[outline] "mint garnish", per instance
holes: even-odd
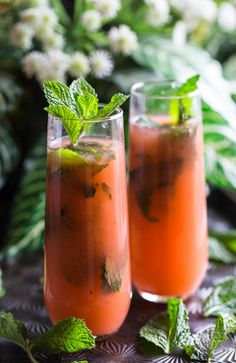
[[[192,99],[188,97],[187,96],[190,93],[194,91],[198,88],[197,84],[199,80],[200,76],[199,75],[195,75],[186,80],[181,86],[176,89],[173,95],[176,96],[185,96],[187,97],[183,97],[180,99],[172,99],[170,102],[169,110],[170,120],[172,125],[180,124],[186,121],[190,118],[192,117]]]
[[[227,313],[231,313],[236,314],[236,282],[235,277],[228,277],[221,282],[216,285],[211,293],[203,303],[203,310],[204,316],[216,316],[222,312]]]
[[[27,354],[32,363],[39,363],[33,356],[32,352],[34,349],[39,350],[45,353],[53,354],[56,353],[71,353],[86,349],[92,349],[95,345],[95,339],[90,331],[82,320],[74,318],[70,318],[60,321],[47,332],[38,338],[34,339],[30,339],[27,329],[23,323],[15,319],[11,313],[0,313],[0,337],[10,341],[21,347]]]
[[[73,81],[69,87],[59,82],[53,81],[48,81],[44,82],[43,87],[45,96],[48,102],[49,106],[44,109],[53,116],[60,118],[66,131],[69,136],[72,143],[75,144],[83,130],[86,124],[86,121],[96,122],[109,116],[114,112],[116,108],[122,105],[128,97],[120,93],[113,95],[110,102],[99,110],[99,101],[96,93],[93,88],[84,78],[80,77],[79,79]]]
[[[193,352],[194,348],[193,341],[191,337],[189,325],[189,319],[187,311],[182,301],[178,299],[168,299],[168,313],[159,314],[152,319],[143,327],[141,329],[139,334],[141,338],[143,338],[152,343],[159,348],[166,354],[174,353],[181,349],[185,351],[187,355],[191,356]]]

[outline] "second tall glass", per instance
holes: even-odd
[[[198,288],[204,276],[207,266],[208,255],[207,238],[207,227],[203,151],[200,99],[196,92],[183,96],[175,96],[175,83],[154,83],[135,84],[131,91],[130,121],[129,178],[129,198],[132,271],[134,283],[141,296],[150,301],[162,301],[171,296],[176,296],[186,298]],[[184,105],[187,105],[189,115],[184,113]],[[174,110],[177,114],[173,115]]]

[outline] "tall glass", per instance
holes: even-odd
[[[48,143],[47,166],[45,260],[45,279],[44,294],[46,307],[53,323],[61,319],[71,316],[84,319],[94,335],[99,336],[113,333],[118,330],[125,318],[129,309],[131,292],[130,265],[128,239],[128,221],[125,158],[123,127],[123,114],[121,110],[117,110],[113,116],[95,123],[86,123],[86,129],[78,140],[76,144],[72,145],[59,119],[49,116],[48,127]]]
[[[141,296],[150,301],[162,301],[171,296],[186,298],[198,288],[204,276],[207,266],[208,257],[206,205],[204,175],[203,146],[200,99],[197,91],[184,96],[174,96],[176,85],[172,82],[159,83],[148,82],[133,85],[131,92],[130,113],[129,176],[129,203],[132,275],[136,287]]]

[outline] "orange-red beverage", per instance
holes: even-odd
[[[129,203],[132,273],[135,286],[139,292],[144,298],[154,301],[159,301],[167,297],[174,296],[187,297],[198,288],[204,276],[207,266],[208,253],[207,242],[207,228],[204,171],[202,129],[199,117],[186,120],[183,125],[171,126],[169,115],[154,115],[149,119],[131,118],[130,126],[129,179]]]
[[[49,136],[47,171],[46,226],[45,259],[45,303],[52,322],[71,316],[84,319],[94,335],[106,335],[117,331],[123,322],[129,309],[131,290],[128,239],[125,158],[121,120],[117,125],[104,124],[104,131],[107,127],[113,128],[112,137],[106,136],[106,132],[99,136],[82,136],[74,147],[70,143],[68,137],[56,138],[51,141]],[[53,119],[54,125],[61,121]]]

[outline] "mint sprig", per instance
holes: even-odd
[[[216,349],[228,339],[228,334],[236,331],[236,318],[233,314],[227,313],[220,313],[217,318],[215,326],[211,326],[196,334],[191,334],[189,324],[189,317],[186,309],[182,301],[178,299],[168,299],[168,311],[164,313],[159,314],[145,324],[145,326],[141,328],[139,334],[142,339],[140,343],[140,350],[145,354],[149,354],[153,356],[164,354],[180,354],[181,351],[189,356],[189,358],[200,361],[205,361],[211,359]]]
[[[231,314],[223,313],[218,315],[215,326],[212,326],[200,331],[199,333],[193,335],[195,347],[195,349],[191,357],[192,359],[200,361],[209,361],[213,356],[216,349],[223,343],[228,339],[228,334],[236,331],[236,317]]]
[[[33,350],[39,350],[46,354],[65,353],[71,353],[86,349],[92,349],[95,345],[95,339],[90,331],[82,320],[74,318],[70,318],[60,321],[47,332],[41,336],[35,339],[30,339],[27,329],[23,323],[15,319],[11,313],[2,313],[0,315],[0,337],[8,340],[20,346],[27,354],[32,363],[38,363],[32,354]]]
[[[145,339],[149,342],[153,343],[165,353],[167,354],[174,353],[180,349],[184,350],[191,358],[194,348],[193,341],[191,337],[189,325],[189,319],[187,311],[183,303],[180,299],[173,299],[168,300],[168,313],[159,314],[152,319],[143,327],[141,329],[139,333],[140,337]]]
[[[119,107],[126,101],[128,97],[120,93],[113,95],[109,103],[102,108],[99,108],[99,102],[98,97],[94,89],[84,78],[80,77],[79,79],[73,81],[69,87],[67,85],[54,81],[48,81],[44,82],[43,87],[44,93],[49,105],[45,110],[54,117],[60,118],[72,143],[75,144],[88,121],[97,122],[108,117]]]
[[[187,95],[192,92],[193,92],[198,89],[198,85],[197,84],[199,80],[200,76],[198,75],[194,75],[185,81],[181,86],[176,89],[173,95],[174,96],[186,96],[179,99],[173,99],[170,101],[169,110],[170,121],[172,125],[175,125],[183,123],[192,117],[192,99]]]

